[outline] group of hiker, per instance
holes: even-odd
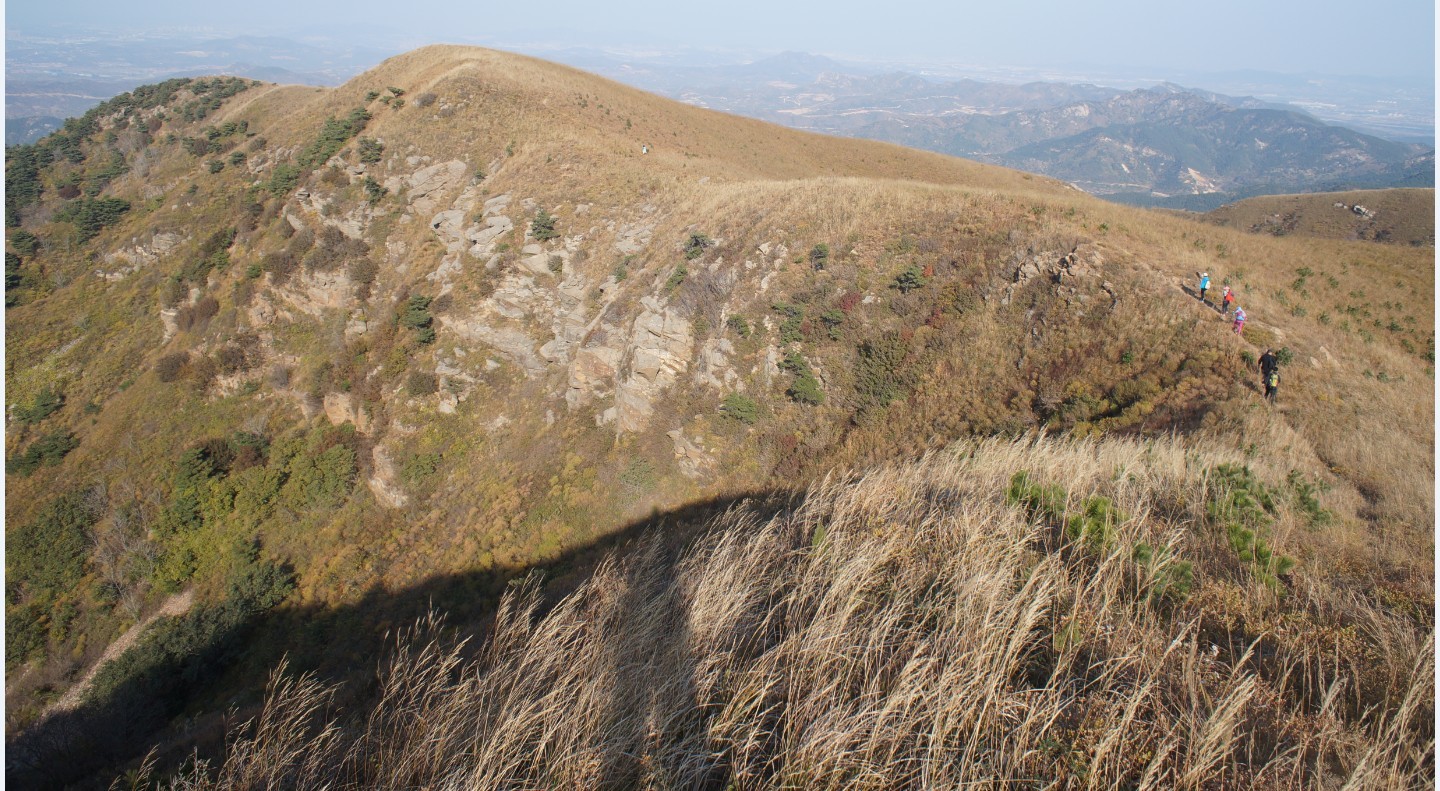
[[[1244,324],[1247,318],[1244,309],[1237,304],[1235,295],[1230,286],[1224,285],[1220,305],[1222,315],[1229,317],[1233,308],[1234,314],[1233,331],[1238,335],[1242,333]],[[1199,297],[1202,302],[1208,305],[1206,294],[1210,286],[1210,277],[1207,272],[1199,272]]]
[[[1279,383],[1279,362],[1273,351],[1267,348],[1258,360],[1266,399],[1273,403]],[[1233,330],[1237,335],[1241,335],[1247,318],[1245,311],[1238,303],[1235,294],[1229,285],[1224,285],[1219,307],[1223,316],[1230,318],[1233,309]],[[1197,272],[1199,279],[1198,289],[1200,301],[1207,305],[1206,294],[1210,287],[1210,277],[1208,272]]]

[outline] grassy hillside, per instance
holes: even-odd
[[[675,533],[744,498],[782,501],[836,469],[860,470],[986,436],[1159,437],[1264,471],[1263,484],[1325,517],[1263,539],[1296,566],[1195,564],[1191,597],[1226,597],[1226,579],[1273,607],[1233,639],[1278,632],[1299,617],[1342,630],[1388,685],[1356,687],[1347,727],[1375,735],[1405,692],[1387,652],[1397,640],[1415,657],[1433,628],[1433,252],[1393,245],[1260,236],[1098,201],[1048,179],[871,142],[824,138],[680,105],[553,64],[472,48],[430,47],[397,58],[335,90],[184,80],[122,97],[7,161],[7,723],[17,780],[57,783],[115,774],[157,744],[168,768],[196,745],[218,751],[229,710],[258,713],[266,671],[282,660],[345,687],[352,712],[369,705],[371,666],[387,635],[433,606],[463,635],[490,619],[512,581],[543,567],[563,594],[618,540],[652,527]],[[1233,286],[1252,319],[1242,337],[1186,291],[1200,269]],[[105,647],[185,592],[196,602],[185,615],[158,619],[119,660],[99,666]],[[1253,359],[1271,345],[1287,360],[1278,404],[1259,399]],[[1358,600],[1402,627],[1364,628],[1344,613]],[[1328,716],[1310,693],[1282,693],[1296,716]],[[1232,551],[1257,558],[1259,527],[1241,525]],[[98,667],[77,710],[51,706]],[[1345,752],[1325,773],[1362,773],[1361,752]],[[1186,622],[1169,610],[1154,615],[1162,632]],[[1121,551],[1106,539],[1096,558]]]
[[[1277,236],[1297,235],[1342,240],[1361,240],[1434,248],[1435,210],[1433,189],[1401,189],[1259,197],[1233,203],[1205,214],[1203,218],[1218,225]],[[1370,213],[1356,212],[1357,205]]]
[[[1020,785],[1187,788],[1397,787],[1425,785],[1433,766],[1433,637],[1374,601],[1333,599],[1327,574],[1277,551],[1261,563],[1245,553],[1264,544],[1303,546],[1325,517],[1293,483],[1265,484],[1288,473],[1261,460],[1251,467],[1232,451],[1173,441],[965,441],[922,461],[824,481],[785,508],[743,504],[715,520],[681,551],[649,534],[551,608],[531,580],[508,594],[484,648],[476,653],[432,619],[407,632],[388,655],[373,706],[329,719],[338,691],[309,676],[277,674],[261,717],[236,729],[223,762],[189,771],[185,787],[227,788],[257,785],[708,788],[1009,787]],[[1265,536],[1236,554],[1237,529]],[[1381,640],[1386,650],[1371,657],[1362,645]],[[1379,710],[1363,711],[1365,698],[1387,701]]]

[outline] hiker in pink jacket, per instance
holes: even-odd
[[[1236,308],[1234,322],[1233,326],[1234,332],[1238,335],[1242,334],[1243,327],[1247,317],[1243,308],[1237,306]]]

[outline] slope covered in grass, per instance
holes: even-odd
[[[1106,788],[1391,788],[1424,785],[1433,770],[1432,628],[1394,614],[1359,591],[1342,591],[1298,553],[1324,524],[1284,469],[1177,442],[1028,440],[960,443],[917,462],[826,479],[781,511],[743,504],[716,518],[682,549],[654,534],[600,567],[576,592],[548,608],[533,582],[509,593],[493,627],[478,645],[431,622],[400,638],[380,674],[381,691],[371,707],[325,724],[329,692],[312,678],[278,674],[262,714],[234,732],[224,760],[192,771],[182,788],[333,784],[339,787],[921,788],[1070,784]]]
[[[1221,207],[1202,215],[1209,222],[1246,231],[1281,236],[1296,235],[1330,239],[1370,241],[1424,247],[1434,247],[1435,209],[1433,189],[1396,189],[1324,193],[1308,195],[1267,196],[1248,199]]]

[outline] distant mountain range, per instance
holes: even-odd
[[[225,75],[240,76],[284,84],[336,85],[384,58],[389,53],[359,46],[337,45],[270,36],[213,36],[163,33],[141,36],[109,36],[91,35],[57,36],[10,34],[7,38],[6,67],[6,145],[31,142],[56,129],[65,118],[77,117],[106,100],[140,85],[177,77]]]
[[[789,53],[738,67],[662,68],[628,67],[608,74],[694,104],[819,132],[880,140],[956,155],[1055,177],[1086,191],[1126,203],[1203,210],[1252,195],[1389,187],[1434,186],[1434,146],[1390,141],[1323,122],[1293,106],[1166,84],[1133,90],[1050,82],[1009,84],[968,79],[941,82],[906,73],[870,73],[830,59],[799,53]]]
[[[970,79],[941,80],[793,51],[743,64],[690,65],[674,58],[628,58],[589,49],[553,53],[555,58],[690,104],[824,133],[885,141],[1048,175],[1095,194],[1127,203],[1204,211],[1252,195],[1396,187],[1429,187],[1434,185],[1434,144],[1415,143],[1414,122],[1400,142],[1322,122],[1294,105],[1167,84],[1128,90],[1082,83],[1039,81],[1018,84]],[[143,83],[174,76],[232,74],[282,83],[333,85],[384,57],[378,50],[238,35],[230,38],[16,39],[8,54],[6,144],[31,141],[104,99]]]

